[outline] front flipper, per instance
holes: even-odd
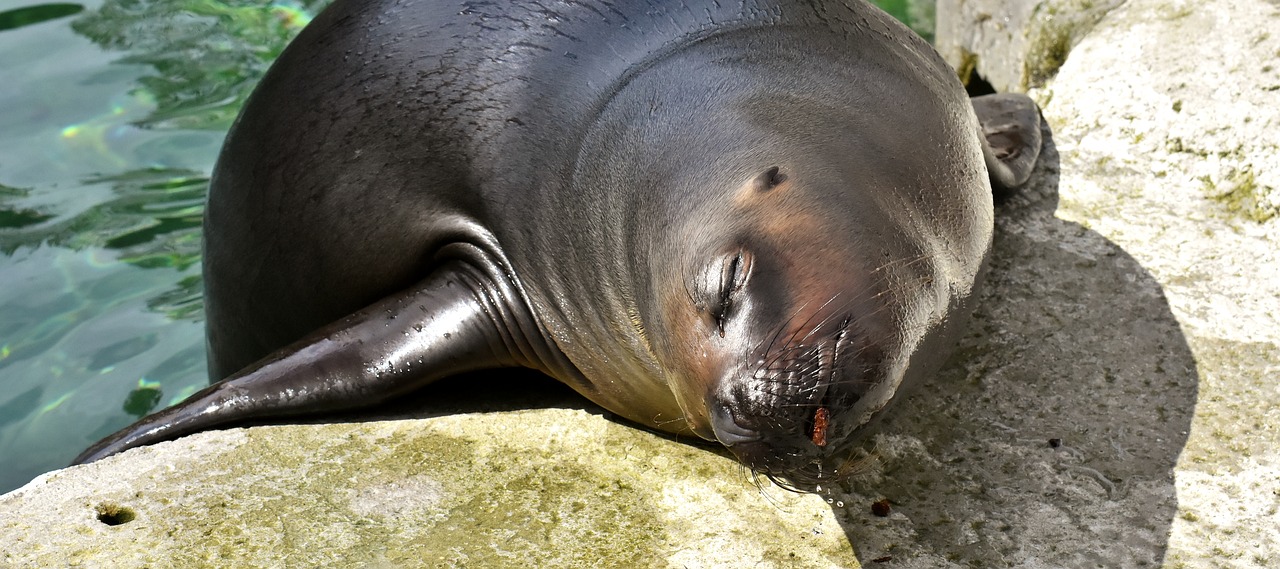
[[[194,395],[179,404],[149,416],[88,448],[72,464],[88,463],[130,448],[173,439],[205,429],[261,418],[318,413],[369,406],[419,388],[438,379],[473,370],[521,365],[539,367],[530,357],[527,330],[533,325],[523,303],[507,297],[510,287],[496,286],[485,273],[457,261],[442,266],[413,288],[398,293],[326,327]]]
[[[982,129],[983,150],[993,189],[997,194],[1004,194],[1023,185],[1031,174],[1041,149],[1040,111],[1037,105],[1031,98],[1021,94],[994,94],[972,98],[971,102]]]

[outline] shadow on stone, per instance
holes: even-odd
[[[721,445],[693,436],[678,436],[629,421],[593,403],[563,384],[539,372],[520,368],[511,368],[474,372],[442,380],[392,403],[372,408],[339,414],[302,417],[295,420],[280,419],[253,424],[319,424],[420,419],[445,416],[543,409],[561,409],[580,410],[632,429],[640,430],[661,438],[685,444],[736,462],[736,458]],[[750,476],[744,467],[744,476]]]
[[[479,371],[445,379],[388,403],[370,408],[328,415],[309,416],[292,420],[273,420],[270,424],[323,424],[339,422],[358,422],[420,419],[451,415],[513,411],[552,408],[585,410],[593,414],[609,416],[608,412],[592,403],[562,384],[547,376],[532,370],[514,368]]]
[[[907,397],[881,428],[870,471],[850,481],[837,515],[861,561],[915,559],[939,566],[1161,566],[1178,503],[1172,469],[1185,444],[1197,400],[1198,374],[1190,349],[1159,284],[1132,256],[1088,228],[1056,218],[1059,157],[1045,126],[1045,150],[1030,188],[998,207],[991,269],[969,332],[942,373]],[[886,497],[893,506],[889,517],[873,516],[870,505]]]

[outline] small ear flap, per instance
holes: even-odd
[[[786,181],[787,176],[781,172],[779,166],[774,166],[759,174],[753,182],[755,190],[759,192],[765,192],[773,189]]]
[[[1041,150],[1040,112],[1035,102],[1027,96],[1020,94],[994,94],[972,98],[971,102],[981,126],[982,145],[993,189],[997,194],[1006,193],[1023,185],[1029,178]]]

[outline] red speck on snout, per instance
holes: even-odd
[[[829,419],[829,411],[824,407],[819,407],[815,413],[814,420],[814,426],[811,438],[815,445],[821,447],[825,447],[827,443],[827,437],[826,437]]]

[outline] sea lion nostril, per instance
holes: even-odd
[[[710,406],[712,426],[716,439],[727,447],[759,441],[761,437],[759,432],[741,427],[734,420],[731,412],[726,405],[719,403],[712,403]]]

